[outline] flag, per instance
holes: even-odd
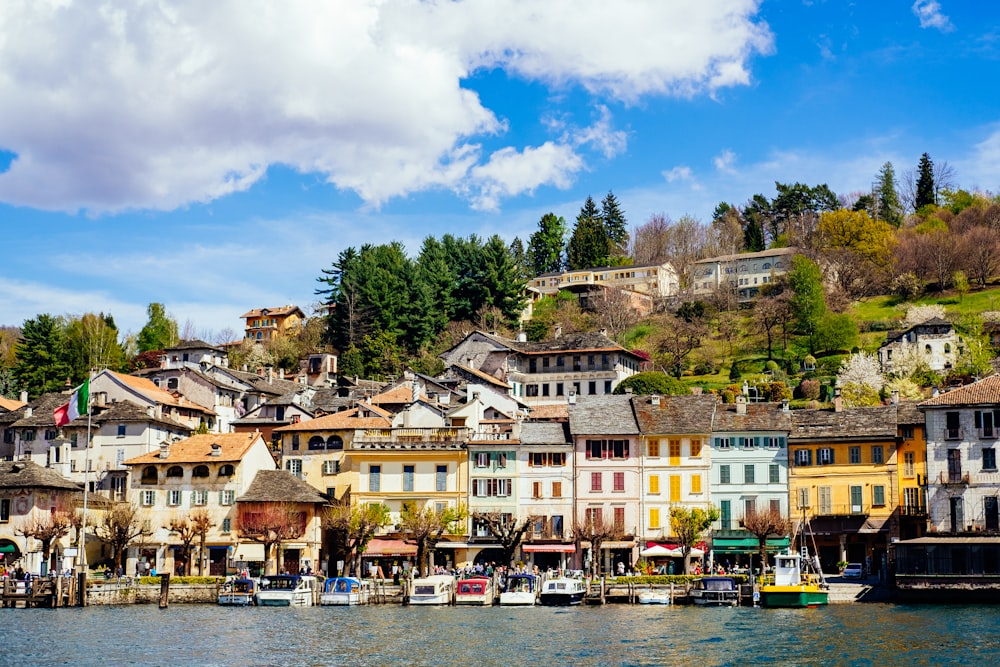
[[[60,427],[79,417],[79,416],[88,414],[89,410],[89,379],[76,389],[70,398],[69,402],[60,406],[54,410],[55,427]]]

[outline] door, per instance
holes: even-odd
[[[985,530],[995,532],[1000,531],[1000,508],[997,497],[985,497],[984,502]]]
[[[948,481],[951,483],[956,483],[961,481],[962,477],[961,454],[960,450],[956,449],[948,449]]]
[[[956,533],[963,529],[964,520],[964,516],[962,498],[950,498],[950,530],[952,533]]]
[[[852,514],[860,514],[863,512],[862,495],[862,486],[850,486],[850,493],[851,505],[850,510]]]

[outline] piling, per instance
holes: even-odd
[[[159,609],[165,609],[168,607],[170,573],[164,573],[160,575],[161,579],[160,595],[159,600]]]

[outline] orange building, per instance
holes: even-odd
[[[256,342],[262,342],[287,335],[295,335],[305,321],[305,314],[299,307],[292,305],[286,305],[280,307],[256,309],[249,311],[240,317],[246,321],[245,328],[245,339]]]

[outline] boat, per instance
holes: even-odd
[[[450,575],[433,575],[426,577],[413,579],[410,586],[409,605],[447,605],[452,603],[455,589],[455,578]]]
[[[810,566],[807,556],[792,551],[788,553],[775,555],[776,563],[774,569],[774,583],[762,585],[760,589],[761,604],[766,607],[790,607],[797,608],[822,606],[828,604],[828,590],[820,572],[818,581],[804,570],[808,571]],[[819,572],[818,564],[813,563],[811,567]]]
[[[309,575],[273,575],[260,579],[255,598],[257,606],[314,606],[314,592],[317,587],[316,577]]]
[[[723,576],[707,576],[694,580],[689,594],[692,602],[697,605],[708,606],[736,606],[739,602],[739,590],[734,578]]]
[[[546,606],[564,606],[581,604],[586,592],[586,588],[583,580],[564,576],[559,576],[544,580],[539,596],[540,604]]]
[[[481,576],[474,576],[461,579],[457,581],[455,599],[457,605],[470,605],[487,606],[494,604],[494,588],[492,578]]]
[[[537,584],[537,576],[530,574],[509,574],[507,578],[505,589],[500,595],[500,606],[532,606],[536,604]]]
[[[361,605],[369,603],[371,596],[371,582],[354,577],[332,577],[325,580],[323,592],[320,597],[320,604],[324,606],[335,605]]]
[[[638,592],[637,597],[639,604],[651,604],[668,605],[672,603],[670,590],[663,588],[656,589],[651,587]]]
[[[230,606],[246,606],[253,605],[256,586],[254,579],[244,578],[234,578],[224,582],[219,592],[217,601],[219,605]]]

